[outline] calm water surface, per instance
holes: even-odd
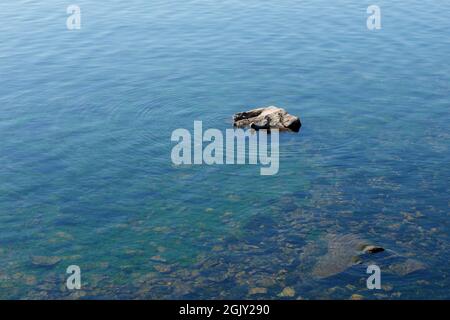
[[[357,293],[368,299],[450,299],[449,239],[450,87],[450,1],[377,1],[382,10],[382,31],[366,30],[367,3],[359,1],[299,1],[113,0],[104,5],[92,0],[77,0],[82,12],[82,30],[66,30],[66,1],[2,0],[0,7],[0,299],[82,298],[89,299],[110,298],[286,298],[279,294],[288,286],[296,292],[290,299],[348,298]],[[170,159],[172,130],[179,128],[193,129],[193,120],[202,120],[205,128],[229,129],[232,113],[264,105],[278,105],[301,117],[303,125],[300,134],[283,134],[280,138],[280,170],[277,176],[260,176],[258,166],[173,166]],[[82,290],[74,292],[65,288],[66,268],[73,263],[82,269]],[[366,266],[375,263],[382,269],[382,290],[366,290]],[[362,244],[377,244],[387,249],[382,254],[356,256]]]

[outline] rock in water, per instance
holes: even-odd
[[[404,276],[414,272],[424,270],[426,269],[426,265],[419,261],[412,259],[408,259],[402,263],[398,263],[390,266],[389,271],[400,276]]]
[[[384,248],[377,246],[372,245],[368,245],[364,247],[363,250],[364,253],[375,254],[373,253],[383,252],[384,250]]]
[[[244,112],[236,113],[233,117],[234,126],[239,128],[246,127],[252,128],[256,130],[263,129],[278,129],[280,130],[297,132],[300,130],[301,124],[300,120],[298,117],[288,114],[284,109],[273,106],[268,106],[270,107],[258,108]]]

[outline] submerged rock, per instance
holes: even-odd
[[[267,292],[267,288],[259,287],[254,287],[256,288],[251,288],[249,291],[249,295],[266,294]]]
[[[154,255],[156,256],[152,256],[150,259],[150,261],[156,262],[160,262],[164,263],[168,261],[159,255]]]
[[[294,297],[295,295],[295,290],[291,287],[285,287],[282,291],[278,296],[281,297]]]
[[[154,269],[161,273],[167,273],[171,272],[171,267],[166,265],[156,265],[155,264]]]
[[[362,295],[358,294],[353,294],[350,298],[350,300],[363,300],[364,298]]]
[[[258,108],[244,112],[236,113],[233,117],[234,126],[239,128],[244,127],[249,127],[256,130],[265,129],[276,129],[296,132],[300,131],[301,123],[298,117],[288,114],[284,109],[273,106],[268,106],[270,107]]]
[[[407,260],[401,263],[394,264],[389,267],[389,269],[391,272],[400,276],[404,276],[414,272],[424,270],[426,269],[426,265],[421,262],[418,261],[413,259],[407,259]]]
[[[325,239],[327,243],[327,253],[319,258],[312,271],[313,275],[318,278],[326,278],[341,273],[353,265],[361,263],[356,257],[360,251],[361,244],[366,242],[357,236],[352,234],[344,235],[340,235],[330,234]]]
[[[57,264],[61,261],[61,258],[56,256],[32,256],[31,259],[32,264],[38,266],[45,267],[49,267],[53,266]]]
[[[318,240],[304,246],[301,258],[303,266],[312,264],[311,272],[314,277],[319,278],[325,278],[336,275],[345,271],[352,266],[363,264],[367,262],[368,254],[373,254],[384,251],[383,247],[368,244],[369,242],[355,234],[329,234]]]
[[[356,265],[361,264],[363,263],[362,259],[358,256],[354,256],[351,258],[351,262]]]

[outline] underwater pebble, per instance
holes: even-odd
[[[56,256],[32,256],[31,259],[32,264],[38,266],[49,267],[53,266],[57,264],[61,261],[61,258]]]
[[[291,287],[285,287],[282,291],[278,296],[281,297],[294,297],[295,295],[295,290]]]
[[[264,287],[270,287],[275,285],[276,284],[276,280],[275,277],[268,276],[270,277],[265,277],[256,281],[257,284]]]
[[[387,285],[383,285],[381,286],[384,291],[391,291],[393,290],[393,286],[389,284],[385,284]]]
[[[352,291],[357,289],[356,288],[354,285],[349,284],[347,285],[346,286],[347,289]]]
[[[167,260],[163,258],[159,255],[155,255],[155,256],[150,257],[150,260],[156,262],[167,262]]]
[[[259,287],[254,287],[256,288],[251,288],[249,291],[249,295],[264,294],[268,293],[267,292],[267,288]]]
[[[156,270],[159,272],[163,273],[167,273],[171,271],[171,270],[170,266],[160,265],[155,265],[154,268]]]

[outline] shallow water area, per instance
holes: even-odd
[[[237,1],[113,0],[102,6],[93,0],[78,0],[82,15],[81,30],[66,30],[66,1],[50,0],[43,3],[20,0],[0,3],[0,80],[0,299],[248,299],[347,299],[357,293],[368,299],[450,299],[449,247],[450,115],[448,96],[450,89],[450,21],[447,15],[450,3],[426,1],[378,1],[382,11],[382,30],[369,31],[366,26],[366,4],[350,0],[341,0],[333,5],[326,1]],[[280,169],[275,176],[261,176],[258,165],[175,166],[171,160],[171,133],[178,128],[193,129],[194,120],[203,120],[204,128],[231,129],[233,113],[276,104],[302,119],[301,133],[280,133]],[[83,289],[69,292],[65,286],[67,266],[80,265]],[[366,267],[376,263],[382,270],[382,290],[366,289]],[[360,254],[359,246],[373,243],[387,250],[373,255]]]

